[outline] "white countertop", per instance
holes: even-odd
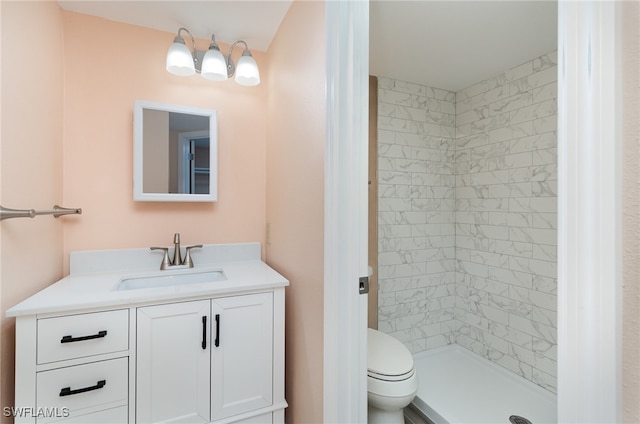
[[[67,313],[86,309],[128,307],[136,305],[161,301],[187,300],[191,298],[260,290],[286,286],[290,283],[281,275],[260,260],[260,245],[255,243],[228,245],[206,245],[201,249],[191,251],[195,268],[159,271],[159,266],[163,255],[144,249],[116,250],[85,252],[73,252],[71,256],[71,274],[9,309],[6,313],[8,317],[62,312]],[[162,276],[178,273],[201,272],[223,270],[227,280],[212,282],[128,290],[114,290],[124,278],[151,276]],[[140,259],[136,262],[131,261],[132,256]]]

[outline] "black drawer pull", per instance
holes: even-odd
[[[207,342],[206,339],[206,324],[207,318],[208,317],[204,316],[202,318],[202,349],[206,349]]]
[[[101,330],[103,331],[100,331],[96,334],[87,336],[75,337],[75,338],[69,335],[67,336],[63,336],[60,342],[63,343],[67,343],[81,341],[105,337],[107,335],[107,331],[105,330]]]
[[[60,392],[59,396],[67,396],[82,393],[91,391],[103,388],[106,384],[106,380],[99,380],[95,386],[92,386],[73,390],[69,387],[62,388]]]
[[[219,347],[220,343],[220,315],[218,314],[215,315],[216,325],[216,337],[214,343],[215,347]]]

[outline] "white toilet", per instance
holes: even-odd
[[[368,396],[368,424],[404,424],[403,408],[409,405],[416,395],[418,387],[417,375],[414,369],[413,357],[407,348],[400,342],[391,336],[373,329],[368,329],[368,355],[367,366],[368,376],[367,380]]]

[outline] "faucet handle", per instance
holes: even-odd
[[[170,250],[166,247],[150,247],[150,250],[160,250],[164,251],[163,259],[161,263],[160,270],[164,270],[171,266],[173,264],[172,263],[169,257],[168,250]]]
[[[204,246],[201,244],[199,245],[195,245],[186,247],[186,252],[185,257],[182,263],[182,265],[188,265],[191,269],[194,265],[193,262],[191,258],[190,250],[193,248],[201,248]]]

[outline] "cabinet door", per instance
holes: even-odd
[[[212,348],[212,373],[211,404],[213,421],[272,405],[273,307],[273,293],[268,293],[212,299],[212,337],[214,344]]]
[[[210,321],[210,300],[197,301],[145,307],[137,309],[137,362],[136,417],[138,423],[198,423],[210,421]]]

